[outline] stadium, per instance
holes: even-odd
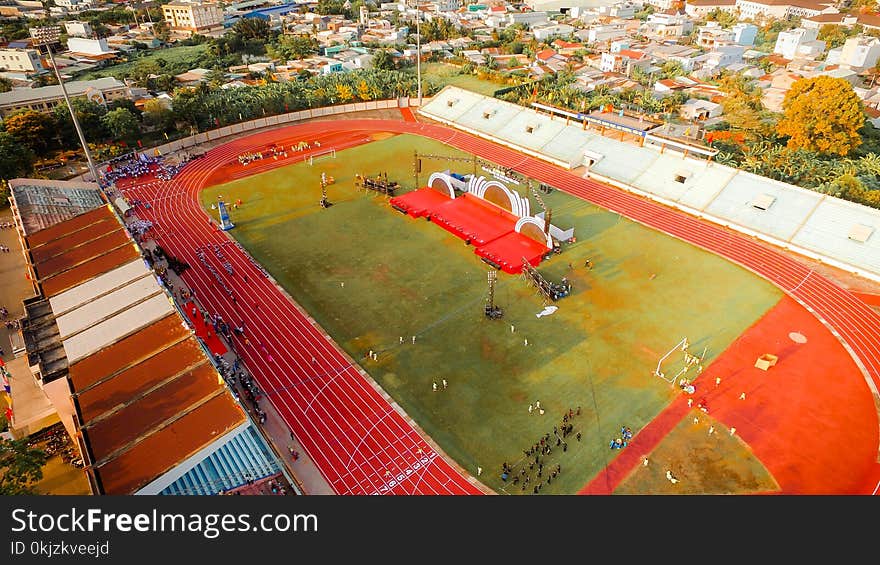
[[[139,242],[156,244],[182,265],[179,279],[193,295],[181,309],[206,347],[217,356],[233,351],[258,384],[260,405],[279,423],[272,435],[283,453],[287,434],[304,453],[290,463],[304,493],[354,495],[393,494],[876,494],[880,481],[877,386],[880,381],[880,316],[876,296],[843,288],[828,273],[878,281],[877,211],[737,171],[662,139],[551,112],[522,108],[449,86],[419,108],[359,104],[338,113],[302,112],[204,133],[157,149],[155,153],[182,166],[166,179],[154,173],[116,180],[116,206],[150,225]],[[222,341],[195,311],[212,312],[239,329]]]

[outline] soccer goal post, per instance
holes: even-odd
[[[677,351],[683,351],[687,356],[687,349],[689,345],[687,336],[680,341],[671,349],[662,356],[658,361],[657,366],[653,373],[657,377],[671,384],[673,384],[680,375],[687,371],[688,367],[687,363],[674,375],[668,375],[662,370],[664,362]]]
[[[312,165],[314,164],[315,160],[318,160],[322,158],[336,158],[336,152],[335,147],[327,150],[310,155],[308,159],[309,164]]]

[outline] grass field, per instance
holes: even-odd
[[[506,85],[482,79],[472,75],[465,75],[459,74],[459,67],[454,65],[443,63],[428,63],[421,66],[422,78],[437,86],[438,90],[443,87],[448,85],[452,85],[466,89],[481,94],[491,96],[497,90],[505,87]],[[412,68],[408,71],[415,73],[415,68]]]
[[[500,492],[524,492],[499,478],[501,464],[522,465],[523,451],[556,427],[569,408],[582,408],[572,422],[582,439],[567,436],[567,451],[555,447],[545,464],[562,466],[563,473],[541,493],[574,493],[599,472],[616,453],[607,444],[625,424],[636,433],[670,402],[679,391],[651,374],[660,356],[687,335],[697,353],[707,347],[707,364],[781,298],[779,290],[731,263],[555,190],[544,198],[560,228],[574,226],[577,241],[538,267],[552,281],[567,276],[573,285],[573,294],[557,302],[558,312],[538,318],[543,301],[520,277],[500,273],[495,302],[506,310],[502,321],[488,321],[483,315],[487,267],[462,241],[429,222],[412,219],[393,210],[384,197],[354,189],[354,173],[372,175],[382,172],[412,188],[412,150],[461,155],[442,144],[413,136],[396,136],[341,152],[310,165],[302,163],[206,189],[202,194],[203,204],[223,198],[241,198],[245,205],[232,213],[236,228],[231,232],[343,348],[348,351],[450,456],[472,473],[482,466],[481,481]],[[761,465],[733,443],[718,444],[719,455],[729,452],[734,484],[753,485]],[[323,211],[317,204],[321,171],[335,178],[327,193],[334,206]],[[647,492],[665,488],[666,478],[640,477],[632,488]],[[423,162],[422,180],[451,164]],[[432,392],[432,382],[448,379],[449,389]],[[529,413],[527,407],[539,399],[545,414]],[[379,351],[378,362],[366,361],[367,350]],[[587,257],[596,265],[590,270],[583,266]]]
[[[208,48],[207,44],[197,45],[173,47],[154,50],[138,58],[102,69],[89,72],[77,77],[77,80],[91,80],[104,77],[120,77],[128,74],[139,62],[152,61],[158,62],[165,61],[170,68],[184,67],[184,69],[177,72],[183,72],[195,67]]]
[[[730,435],[725,427],[694,408],[693,413],[700,415],[699,422],[695,424],[690,416],[682,420],[661,442],[650,455],[648,465],[638,465],[621,483],[613,494],[641,494],[647,492],[655,494],[740,494],[774,492],[778,489],[778,485],[764,467],[752,455],[747,445],[736,435]],[[666,470],[673,470],[673,476],[679,480],[676,484],[666,479]],[[714,426],[717,433],[708,434],[709,426]]]

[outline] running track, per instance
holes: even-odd
[[[164,247],[193,266],[183,276],[197,291],[202,303],[228,320],[245,319],[252,341],[262,341],[265,351],[235,343],[261,386],[335,491],[341,494],[452,494],[479,493],[477,487],[430,447],[418,433],[358,371],[336,345],[290,299],[265,278],[257,276],[246,255],[232,244],[222,248],[238,273],[251,272],[249,286],[236,277],[228,282],[238,296],[252,296],[255,302],[239,299],[236,304],[212,286],[210,277],[195,257],[196,247],[228,242],[227,236],[211,227],[198,201],[198,193],[223,166],[235,161],[238,154],[267,147],[270,143],[319,139],[323,148],[350,146],[366,140],[370,133],[382,131],[423,135],[486,158],[721,256],[767,279],[803,305],[834,333],[848,349],[874,392],[880,385],[880,316],[854,295],[796,261],[749,238],[615,188],[590,180],[501,146],[443,126],[391,120],[342,120],[308,123],[240,138],[210,150],[204,158],[192,162],[171,182],[152,181],[132,187],[133,197],[152,202],[152,210],[139,210],[139,215],[156,223]],[[289,159],[270,166],[282,166],[295,161]],[[267,361],[267,351],[275,361]]]

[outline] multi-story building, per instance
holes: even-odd
[[[669,39],[675,39],[688,34],[693,30],[693,23],[689,16],[674,14],[651,14],[646,22],[640,26],[639,30],[645,34],[660,40]]]
[[[757,27],[752,24],[740,23],[729,29],[724,29],[717,22],[711,21],[698,29],[696,43],[701,47],[705,49],[713,49],[718,45],[734,43],[738,45],[748,46],[752,45],[757,34]]]
[[[5,117],[12,113],[22,110],[31,110],[47,113],[52,111],[58,104],[64,104],[63,94],[60,86],[53,85],[38,88],[22,89],[16,89],[0,94],[0,117]],[[65,86],[70,97],[85,97],[94,102],[104,105],[114,101],[130,97],[130,91],[124,83],[112,77],[107,77],[95,80],[66,82]]]
[[[811,17],[818,15],[826,11],[836,10],[834,1],[829,0],[736,0],[736,6],[742,19],[754,19],[759,16],[780,19]]]
[[[858,71],[870,68],[875,66],[880,58],[880,39],[873,37],[858,36],[847,39],[843,46],[842,45],[838,64],[843,67]]]
[[[733,13],[737,10],[737,0],[687,0],[685,7],[685,13],[691,17],[702,18],[711,12],[718,10],[726,12]]]
[[[34,49],[6,49],[0,49],[0,70],[7,71],[15,71],[29,73],[41,72],[45,70],[41,62],[41,57],[38,51]]]
[[[86,10],[93,7],[98,3],[94,0],[55,0],[55,6],[64,9],[68,12],[74,13]]]
[[[224,17],[221,9],[215,4],[196,2],[188,2],[184,0],[174,0],[162,6],[164,20],[172,30],[187,31],[198,33],[222,28]]]
[[[804,58],[808,58],[813,57],[823,52],[825,48],[825,42],[817,39],[818,31],[815,29],[795,28],[795,29],[779,33],[773,52],[787,59],[792,60],[799,57]]]

